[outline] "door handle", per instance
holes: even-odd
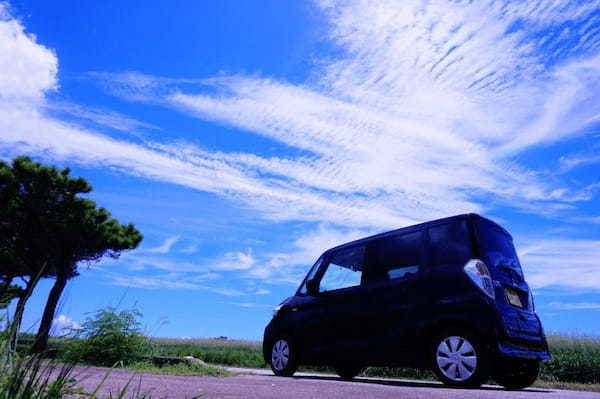
[[[299,310],[298,309],[297,307],[293,307],[292,309],[291,307],[291,311],[295,312]]]

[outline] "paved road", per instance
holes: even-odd
[[[137,374],[129,370],[115,369],[105,382],[100,392],[104,394],[115,393],[134,377],[131,386],[140,389],[142,393],[149,393],[153,398],[188,399],[199,397],[203,399],[212,398],[246,398],[251,399],[278,398],[292,399],[299,398],[324,398],[328,399],[375,398],[442,398],[446,399],[513,398],[535,399],[539,398],[554,399],[585,399],[600,398],[600,393],[531,388],[523,391],[509,392],[494,386],[485,386],[478,390],[455,389],[447,388],[436,382],[430,382],[390,379],[360,378],[353,381],[342,381],[330,375],[299,373],[293,378],[284,378],[276,377],[266,370],[254,370],[231,368],[234,372],[252,373],[227,378],[186,376],[172,376],[148,374]],[[82,367],[75,370],[81,385],[89,390],[93,390],[105,376],[107,369]]]

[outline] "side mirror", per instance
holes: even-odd
[[[319,292],[319,282],[315,279],[311,279],[306,282],[307,293],[312,296],[317,296]]]

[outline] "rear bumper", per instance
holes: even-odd
[[[548,350],[546,342],[544,339],[538,341],[503,339],[498,342],[498,351],[501,356],[505,357],[527,359],[542,361],[550,360],[552,357]]]

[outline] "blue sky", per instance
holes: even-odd
[[[534,287],[538,311],[548,331],[600,334],[600,5],[594,2],[552,1],[415,1],[215,2],[162,1],[48,2],[14,1],[0,5],[0,157],[6,160],[21,153],[58,166],[68,166],[95,186],[90,196],[124,222],[134,222],[146,236],[139,249],[85,269],[68,286],[56,323],[57,327],[81,322],[87,313],[107,305],[140,308],[148,334],[173,337],[227,336],[258,340],[274,306],[294,291],[306,269],[324,249],[354,238],[457,213],[477,212],[500,222],[513,233],[528,281]],[[36,324],[51,282],[44,282],[32,299],[24,322],[30,327]]]

